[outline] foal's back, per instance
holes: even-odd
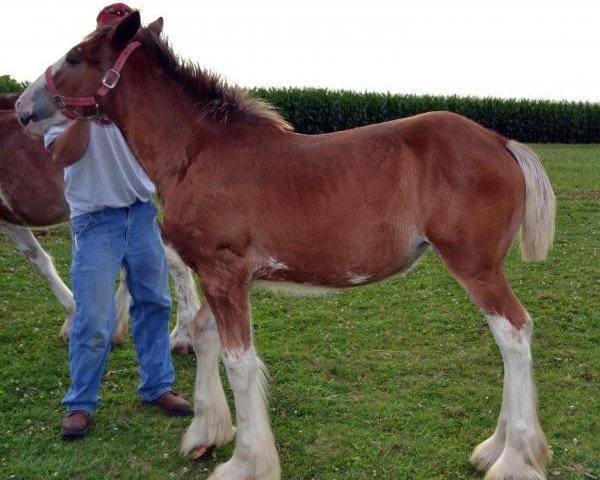
[[[523,203],[524,191],[523,174],[506,147],[507,139],[461,116],[447,112],[433,112],[404,119],[321,135],[303,135],[271,128],[233,125],[199,151],[188,172],[188,182],[194,184],[202,202],[202,192],[221,201],[244,201],[244,214],[266,223],[264,212],[268,212],[280,222],[311,212],[297,228],[316,229],[323,220],[344,223],[369,222],[374,217],[415,224],[425,230],[429,221],[443,210],[450,215],[450,208],[464,210],[499,202],[508,211]],[[216,199],[214,209],[220,210]],[[224,195],[228,190],[236,195]]]

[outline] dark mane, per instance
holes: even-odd
[[[292,126],[284,119],[274,107],[264,100],[253,97],[248,90],[235,85],[230,85],[219,75],[213,72],[205,70],[195,63],[180,58],[173,51],[167,39],[158,36],[150,28],[141,28],[136,38],[141,41],[147,54],[161,67],[164,75],[174,80],[183,87],[184,91],[197,101],[197,107],[204,115],[222,123],[226,123],[234,119],[255,123],[270,125],[283,130],[293,130]]]

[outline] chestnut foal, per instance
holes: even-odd
[[[253,284],[300,291],[330,290],[375,282],[408,269],[430,245],[484,313],[504,359],[505,380],[502,406],[495,433],[476,448],[470,460],[491,479],[542,479],[550,453],[537,416],[530,348],[532,321],[511,290],[504,275],[504,260],[518,231],[525,260],[543,260],[553,239],[555,198],[538,157],[524,145],[506,139],[456,114],[436,112],[336,133],[311,136],[295,134],[273,108],[194,65],[179,60],[161,37],[162,18],[142,29],[137,11],[116,24],[93,32],[56,63],[23,93],[18,103],[19,118],[28,131],[40,135],[49,126],[62,121],[64,113],[86,119],[99,115],[116,122],[162,196],[165,214],[164,227],[183,259],[197,272],[213,317],[205,306],[194,345],[198,361],[195,400],[196,415],[183,440],[182,451],[198,455],[233,439],[235,432],[218,373],[217,360],[220,352],[235,398],[237,431],[234,457],[211,473],[210,480],[279,479],[281,470],[267,412],[265,370],[254,349],[248,292]]]
[[[52,159],[39,140],[25,133],[17,119],[14,107],[17,94],[0,94],[0,180],[0,229],[4,231],[10,240],[17,245],[30,265],[47,282],[66,314],[66,319],[61,327],[60,336],[67,341],[75,307],[72,293],[59,276],[50,257],[38,243],[29,227],[43,228],[66,222],[69,218],[69,211],[64,195],[63,171]],[[170,274],[174,281],[178,304],[176,326],[171,334],[171,346],[174,351],[184,352],[191,348],[192,339],[191,334],[192,320],[200,306],[192,277],[188,269],[174,250],[165,242]],[[121,278],[115,297],[117,312],[117,322],[113,338],[115,344],[123,342],[128,333],[128,324],[130,297],[122,269]]]

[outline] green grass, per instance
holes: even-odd
[[[482,479],[466,462],[472,448],[492,433],[500,407],[502,382],[501,358],[483,318],[432,252],[409,276],[323,298],[300,299],[255,292],[252,298],[256,345],[271,373],[271,417],[285,479]],[[170,419],[140,405],[135,390],[138,379],[134,352],[130,342],[112,351],[102,391],[104,403],[95,416],[90,436],[80,443],[63,443],[59,437],[59,425],[64,412],[59,403],[69,381],[65,346],[57,336],[64,315],[45,284],[32,272],[14,246],[0,236],[0,325],[0,479],[183,479],[202,478],[233,452],[231,444],[217,451],[214,460],[194,462],[179,457],[179,441],[190,419]],[[556,243],[547,263],[529,264],[521,262],[514,248],[506,266],[513,287],[535,320],[534,354],[540,418],[554,452],[548,478],[577,479],[600,477],[600,146],[536,145],[559,196]],[[68,277],[69,247],[68,229],[61,227],[45,233],[39,240],[54,258],[63,279]],[[191,400],[195,366],[194,356],[174,356],[178,390]]]

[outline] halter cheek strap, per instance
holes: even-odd
[[[138,41],[134,41],[129,44],[120,54],[112,68],[109,68],[105,73],[102,79],[101,84],[94,96],[82,97],[67,97],[58,92],[52,76],[51,66],[46,69],[45,76],[47,87],[57,106],[67,118],[74,119],[85,119],[91,116],[81,115],[75,110],[68,107],[78,107],[95,106],[96,112],[92,117],[100,117],[100,102],[111,90],[115,88],[120,79],[120,73],[125,63],[132,52],[142,44]]]
[[[131,53],[141,45],[140,41],[135,41],[128,44],[126,48],[120,54],[112,68],[108,69],[102,79],[102,84],[97,91],[96,96],[103,97],[118,84],[120,77],[120,72]]]

